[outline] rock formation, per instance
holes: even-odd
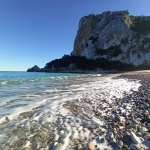
[[[90,58],[91,59],[104,58],[110,61],[119,61],[123,63],[129,64],[133,64],[134,66],[145,65],[150,65],[150,17],[140,16],[130,16],[128,12],[129,11],[117,11],[113,12],[109,11],[98,15],[94,15],[94,14],[81,18],[80,23],[79,21],[79,26],[76,37],[74,43],[74,48],[71,54],[74,56],[84,56],[89,59]]]
[[[92,33],[94,28],[97,21],[97,19],[95,15],[91,15],[84,17],[80,20],[79,25],[79,29],[77,33],[77,37],[74,42],[74,51],[72,52],[75,52],[75,55],[80,55],[82,53],[83,49],[87,48],[86,47],[86,44],[85,44]]]
[[[93,70],[99,68],[106,70],[133,70],[146,69],[150,69],[150,16],[133,16],[129,15],[128,11],[107,11],[97,15],[91,14],[87,16],[81,18],[78,29],[76,37],[74,43],[74,48],[70,55],[65,55],[59,59],[53,60],[47,63],[45,67],[41,69],[37,66],[31,67],[33,68],[28,69],[28,72],[59,72],[68,71],[70,72],[76,70]]]
[[[34,66],[33,67],[28,69],[27,72],[39,72],[40,70],[40,68],[36,65]]]

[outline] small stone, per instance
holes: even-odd
[[[38,135],[38,140],[43,143],[48,139],[48,133],[45,131],[40,131]]]
[[[130,120],[127,120],[125,123],[126,126],[130,126],[132,124]]]
[[[136,118],[136,119],[139,123],[141,120],[141,118]]]
[[[115,139],[114,138],[114,137],[113,133],[110,133],[109,135],[111,140]]]
[[[114,136],[113,133],[109,133],[106,135],[106,139],[109,140],[113,141],[114,140]]]
[[[133,123],[138,124],[139,124],[139,121],[135,119],[133,119]]]
[[[59,131],[59,135],[63,135],[65,132],[66,131],[63,130]]]
[[[117,122],[121,122],[121,119],[119,115],[115,117],[115,121]]]
[[[101,116],[102,114],[103,113],[98,110],[96,110],[95,113],[96,116]]]
[[[8,123],[10,121],[8,117],[6,115],[5,119]]]
[[[76,123],[81,123],[81,121],[78,117],[76,120]]]
[[[148,140],[150,143],[150,133],[149,135],[145,135],[144,138]]]
[[[24,148],[25,148],[29,147],[30,143],[30,141],[28,139],[25,143]]]
[[[81,143],[80,145],[79,143],[77,149],[80,150],[82,147]]]
[[[57,141],[59,139],[59,135],[55,133],[54,136],[54,141]]]
[[[124,144],[123,146],[123,150],[129,150],[131,149],[127,146],[129,145]]]
[[[140,131],[142,134],[148,131],[148,129],[144,127],[142,127],[141,126]]]
[[[89,128],[89,127],[91,123],[89,122],[84,122],[83,125],[84,128]]]
[[[123,146],[123,142],[120,140],[119,139],[118,146],[120,148],[124,147]]]
[[[88,150],[94,150],[94,145],[91,141],[91,143],[87,143],[89,144],[87,146]]]
[[[100,137],[101,136],[105,134],[106,132],[107,131],[103,130],[99,132]]]
[[[55,146],[54,146],[53,150],[62,150],[63,148],[63,144],[59,143]]]
[[[140,136],[140,138],[143,134],[141,132],[137,132],[137,136]]]
[[[140,150],[142,149],[138,146],[140,145],[135,144],[131,144],[130,146],[131,150]]]
[[[100,142],[103,143],[105,142],[105,139],[103,138],[101,138]]]
[[[136,144],[140,144],[142,142],[141,139],[142,138],[137,137],[132,131],[130,134],[132,141]]]

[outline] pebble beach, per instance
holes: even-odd
[[[80,98],[72,98],[72,100],[67,100],[58,103],[54,102],[48,102],[38,107],[33,108],[32,110],[20,113],[18,117],[11,122],[8,117],[5,118],[5,122],[0,125],[0,133],[6,133],[4,134],[0,134],[0,150],[150,150],[150,72],[130,72],[132,73],[114,74],[110,77],[101,78],[95,77],[99,80],[91,79],[95,80],[87,85],[90,90],[86,94],[86,91]],[[76,93],[86,90],[86,85],[84,89],[80,88],[78,91],[73,91]]]

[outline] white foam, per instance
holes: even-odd
[[[3,86],[7,85],[7,82],[9,81],[5,81],[1,82],[1,86],[2,84]]]
[[[10,121],[17,117],[20,113],[24,112],[31,111],[33,107],[34,108],[40,106],[43,104],[45,104],[43,103],[47,101],[48,100],[44,99],[43,100],[32,103],[31,103],[28,105],[22,108],[22,107],[17,108],[19,107],[17,107],[12,110],[7,109],[6,112],[2,112],[7,114],[9,115],[3,116],[4,117],[0,118],[0,123],[2,123],[6,121],[5,118],[7,116],[8,117]],[[18,104],[17,102],[16,104]]]

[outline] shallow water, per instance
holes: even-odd
[[[82,78],[85,78],[86,83],[86,78],[92,75],[75,74],[63,73],[39,73],[17,72],[0,72],[0,122],[4,120],[4,117],[8,116],[10,119],[14,116],[19,113],[40,105],[46,100],[54,100],[59,98],[60,102],[62,97],[68,96],[73,94],[72,91],[77,92],[79,91],[77,90],[84,90],[79,88],[80,82],[80,80],[82,80],[82,84],[84,81]]]

